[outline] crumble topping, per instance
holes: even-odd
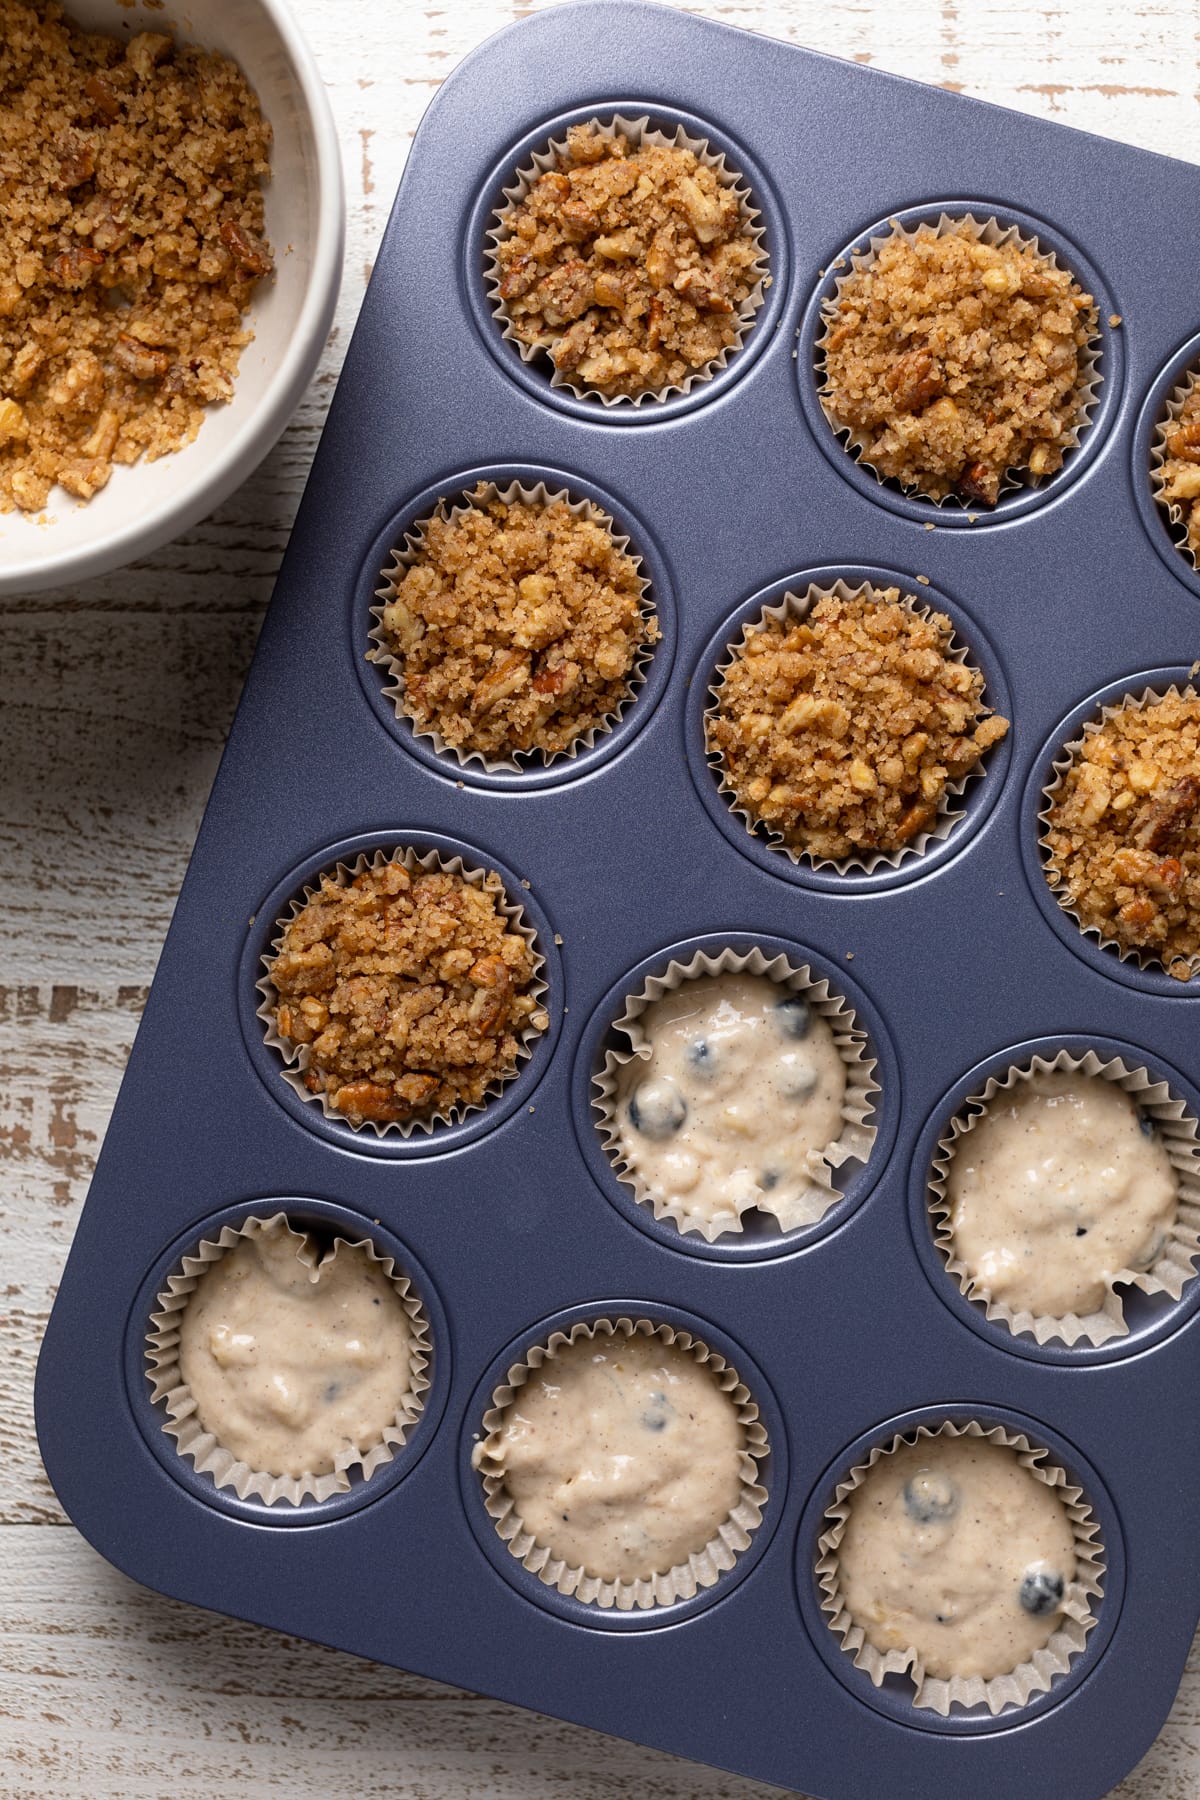
[[[495,247],[502,310],[521,343],[538,347],[574,384],[610,395],[634,396],[680,384],[738,343],[745,322],[741,315],[760,278],[761,253],[732,185],[685,146],[633,142],[623,131],[607,138],[594,123],[571,127],[566,149],[504,218],[508,233]]]
[[[623,702],[639,651],[659,639],[658,623],[644,613],[637,565],[602,522],[574,514],[563,497],[546,504],[488,499],[481,483],[465,510],[432,518],[412,559],[382,610],[380,634],[385,651],[399,664],[404,710],[420,731],[436,731],[451,747],[496,758],[531,750],[551,758],[609,720]]]
[[[83,31],[56,5],[0,0],[0,511],[41,511],[56,483],[85,502],[108,482],[114,465],[157,459],[195,438],[208,404],[231,398],[240,352],[253,336],[241,322],[258,281],[273,269],[263,234],[262,182],[269,172],[270,129],[237,65],[153,31],[124,40]]]
[[[531,993],[536,960],[524,937],[511,929],[503,911],[503,890],[496,875],[480,887],[447,870],[410,872],[398,861],[342,881],[334,874],[322,875],[320,888],[290,921],[268,971],[279,999],[274,1014],[278,1034],[293,1045],[307,1047],[304,1084],[357,1126],[365,1121],[387,1123],[482,1103],[489,1086],[514,1074],[522,1033],[544,1030],[549,1020]]]
[[[1184,982],[1200,971],[1200,695],[1170,693],[1143,707],[1128,703],[1085,738],[1052,801],[1042,842],[1049,851],[1048,876],[1062,904],[1071,908],[1085,929],[1094,928],[1123,948],[1158,958],[1169,973]]]
[[[1058,470],[1078,422],[1086,348],[1097,333],[1097,305],[1071,275],[1033,247],[1010,239],[993,246],[978,239],[965,219],[940,235],[926,223],[910,238],[898,226],[871,259],[856,263],[825,310],[823,402],[836,429],[849,429],[857,449],[880,474],[939,501],[953,494],[972,505],[994,505],[1007,470],[1020,470],[1037,479]]]
[[[721,678],[716,712],[708,720],[709,747],[719,752],[738,805],[793,849],[816,857],[842,859],[866,852],[892,852],[932,826],[948,784],[967,774],[1010,727],[983,702],[983,674],[949,655],[954,629],[945,614],[916,615],[900,602],[899,588],[867,589],[847,599],[823,595],[802,621],[767,619],[751,628]]]
[[[1165,458],[1158,472],[1158,499],[1178,509],[1186,530],[1186,546],[1194,560],[1200,561],[1200,386],[1194,386],[1186,396],[1174,425],[1165,431]]]

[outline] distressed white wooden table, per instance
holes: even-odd
[[[593,1800],[636,1792],[646,1800],[768,1800],[771,1790],[378,1666],[193,1610],[141,1590],[100,1561],[65,1522],[40,1467],[32,1423],[32,1386],[37,1347],[205,799],[408,144],[433,89],[472,45],[535,7],[498,0],[293,0],[324,70],[343,143],[351,223],[341,305],[319,375],[283,442],[239,495],[183,539],[134,568],[71,590],[7,603],[0,615],[0,1150],[0,1796],[288,1795],[307,1800],[343,1793],[413,1800]],[[1178,156],[1200,153],[1200,0],[704,0],[692,10]],[[1200,1647],[1156,1747],[1116,1793],[1120,1800],[1193,1800],[1200,1791]]]

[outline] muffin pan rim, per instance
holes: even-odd
[[[1014,205],[961,196],[904,203],[869,223],[829,255],[797,323],[795,370],[801,407],[811,435],[827,461],[859,493],[913,524],[971,530],[1015,523],[1061,497],[1101,454],[1121,413],[1126,379],[1123,313],[1100,270],[1074,238],[1049,221]],[[1063,468],[1034,487],[1026,484],[1002,495],[994,507],[975,507],[915,498],[860,463],[822,411],[816,358],[823,308],[833,295],[837,279],[850,268],[853,253],[869,246],[871,238],[887,234],[892,222],[913,226],[945,213],[952,216],[967,214],[1013,224],[1049,249],[1092,296],[1098,306],[1098,395],[1076,445],[1067,451]],[[1112,327],[1109,316],[1118,316],[1123,323]]]
[[[938,1737],[973,1738],[998,1734],[1035,1723],[1067,1700],[1095,1673],[1116,1634],[1125,1599],[1126,1557],[1119,1512],[1093,1464],[1064,1435],[1016,1407],[967,1401],[920,1404],[859,1433],[826,1467],[805,1500],[795,1540],[793,1555],[794,1584],[806,1631],[826,1667],[857,1700],[894,1723]],[[818,1542],[838,1482],[877,1447],[923,1424],[931,1426],[945,1422],[993,1424],[1028,1438],[1035,1449],[1043,1449],[1077,1486],[1098,1523],[1104,1573],[1101,1594],[1093,1603],[1097,1621],[1068,1671],[1023,1705],[998,1712],[953,1710],[945,1717],[913,1705],[908,1696],[886,1685],[877,1689],[842,1645],[823,1612],[816,1571]]]
[[[902,1106],[900,1067],[886,1022],[877,1005],[844,968],[829,957],[783,935],[740,930],[702,932],[648,954],[615,981],[589,1015],[577,1045],[570,1080],[572,1122],[577,1143],[595,1187],[626,1222],[669,1251],[723,1265],[760,1265],[803,1256],[850,1222],[871,1197],[892,1158],[900,1127]],[[606,1151],[592,1108],[593,1081],[604,1044],[629,995],[672,960],[687,961],[698,952],[747,951],[756,948],[807,966],[848,1001],[876,1059],[877,1092],[871,1117],[876,1135],[869,1159],[844,1181],[845,1193],[814,1223],[787,1233],[775,1230],[748,1237],[728,1232],[711,1244],[695,1233],[681,1234],[670,1220],[657,1220],[650,1208],[637,1200],[629,1183],[622,1181]]]
[[[971,1096],[991,1077],[1028,1064],[1035,1055],[1049,1058],[1064,1049],[1078,1056],[1091,1049],[1107,1057],[1118,1057],[1170,1085],[1173,1097],[1184,1101],[1191,1116],[1200,1122],[1200,1090],[1169,1061],[1130,1042],[1102,1033],[1063,1032],[1047,1034],[996,1050],[958,1078],[942,1096],[923,1123],[912,1156],[908,1183],[907,1206],[914,1251],[931,1287],[952,1313],[989,1343],[1007,1353],[1058,1368],[1112,1366],[1154,1349],[1163,1349],[1193,1324],[1200,1307],[1200,1266],[1186,1284],[1179,1300],[1162,1302],[1158,1319],[1099,1346],[1082,1342],[1070,1347],[1057,1338],[1040,1345],[1027,1334],[1016,1335],[1002,1323],[987,1320],[982,1304],[968,1298],[948,1271],[933,1236],[928,1207],[928,1181],[938,1143]]]
[[[709,818],[733,846],[759,868],[797,886],[830,895],[860,896],[892,891],[934,872],[966,850],[992,817],[1012,775],[1013,741],[1019,731],[1003,659],[972,612],[938,586],[893,568],[846,562],[807,568],[778,579],[739,602],[707,641],[693,662],[684,711],[685,759],[696,791]],[[967,666],[979,669],[984,678],[984,697],[994,713],[1010,719],[1009,733],[986,752],[980,769],[969,773],[959,801],[963,813],[943,838],[932,840],[922,852],[904,856],[897,866],[867,871],[812,867],[803,855],[794,859],[785,848],[748,829],[718,785],[715,755],[708,750],[706,727],[716,669],[744,627],[790,592],[801,593],[811,586],[832,586],[840,579],[853,588],[867,582],[874,587],[900,586],[902,591],[914,593],[920,603],[949,617],[956,639],[967,646]]]
[[[313,1196],[268,1194],[264,1197],[232,1202],[200,1218],[157,1253],[137,1287],[124,1324],[124,1385],[126,1402],[142,1439],[161,1467],[190,1497],[234,1521],[260,1526],[292,1528],[330,1524],[379,1502],[415,1470],[438,1433],[452,1385],[453,1356],[449,1326],[438,1290],[421,1260],[391,1227],[343,1203]],[[295,1505],[240,1498],[232,1488],[219,1487],[210,1474],[198,1472],[164,1428],[167,1414],[151,1401],[146,1366],[147,1330],[159,1291],[201,1239],[218,1234],[224,1225],[239,1226],[251,1217],[268,1218],[281,1211],[295,1229],[330,1229],[352,1241],[367,1240],[387,1253],[407,1276],[428,1320],[431,1352],[423,1404],[395,1455],[368,1479],[356,1478],[347,1490],[319,1502],[309,1497]]]
[[[348,633],[350,658],[372,712],[400,748],[445,781],[500,793],[539,792],[590,774],[632,743],[668,693],[678,645],[677,609],[669,567],[653,535],[634,508],[591,479],[550,465],[516,459],[473,467],[427,487],[397,510],[375,537],[354,581]],[[649,598],[661,631],[658,641],[650,646],[645,677],[625,700],[615,724],[597,732],[595,742],[572,755],[563,752],[547,763],[533,760],[520,770],[486,770],[476,760],[461,762],[449,752],[440,753],[407,716],[400,716],[385,690],[386,671],[366,656],[372,611],[391,550],[417,520],[427,516],[442,499],[457,500],[479,481],[494,481],[500,487],[513,480],[532,486],[540,482],[567,490],[572,497],[590,500],[609,514],[621,535],[629,536],[629,553],[639,559],[649,582]]]
[[[622,429],[668,423],[730,390],[780,332],[787,315],[793,264],[791,234],[786,213],[765,170],[754,155],[745,151],[739,139],[721,126],[667,100],[613,98],[545,115],[508,148],[479,184],[463,230],[460,283],[477,334],[503,374],[523,388],[535,402],[550,405],[580,422]],[[568,388],[555,388],[537,363],[525,363],[512,343],[503,337],[499,318],[487,292],[484,277],[487,229],[503,204],[503,189],[530,157],[575,124],[613,116],[648,117],[651,125],[661,128],[676,123],[725,154],[730,170],[743,178],[765,226],[768,282],[762,303],[724,367],[696,382],[689,392],[660,400],[608,405],[580,398]]]
[[[525,1599],[553,1615],[559,1623],[621,1636],[671,1628],[709,1612],[754,1573],[766,1554],[789,1503],[790,1447],[784,1413],[761,1366],[733,1335],[701,1314],[672,1304],[617,1298],[575,1302],[542,1317],[515,1335],[494,1355],[472,1389],[459,1429],[458,1469],[460,1494],[475,1541],[496,1574]],[[482,1424],[496,1388],[504,1383],[508,1369],[536,1345],[579,1321],[626,1318],[665,1324],[689,1333],[722,1356],[748,1390],[767,1433],[767,1452],[758,1464],[757,1481],[768,1493],[748,1546],[714,1584],[686,1600],[623,1612],[561,1594],[524,1568],[498,1534],[484,1503],[481,1477],[472,1465],[472,1451],[485,1435]]]
[[[506,863],[464,840],[424,828],[363,832],[311,853],[278,880],[253,913],[236,966],[236,1000],[243,1047],[264,1089],[293,1120],[340,1150],[376,1158],[413,1159],[458,1151],[489,1133],[528,1103],[547,1070],[560,1034],[563,1016],[563,973],[555,929],[533,892]],[[410,848],[463,858],[464,866],[497,872],[507,896],[520,906],[534,930],[546,988],[542,1003],[551,1023],[531,1041],[530,1052],[504,1082],[501,1091],[450,1124],[410,1134],[375,1134],[326,1117],[319,1106],[302,1101],[278,1075],[286,1064],[268,1043],[254,1002],[265,956],[293,899],[321,873],[366,852]]]

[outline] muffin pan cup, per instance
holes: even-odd
[[[1198,325],[1186,239],[1162,244],[1160,218],[1193,215],[1200,170],[632,0],[587,0],[527,18],[471,56],[441,88],[415,141],[45,1337],[36,1396],[43,1457],[64,1507],[98,1549],[141,1581],[177,1596],[829,1800],[968,1793],[976,1800],[1100,1800],[1143,1754],[1169,1708],[1199,1614],[1200,1443],[1180,1399],[1200,1387],[1200,1332],[1187,1288],[1168,1324],[1099,1349],[1000,1342],[938,1264],[929,1279],[906,1203],[926,1124],[952,1089],[1016,1045],[1125,1046],[1195,1106],[1200,987],[1141,973],[1083,938],[1047,889],[1037,845],[1038,796],[1077,706],[1187,672],[1200,650],[1196,597],[1140,526],[1131,479],[1136,404]],[[1098,408],[1077,452],[1031,503],[953,530],[849,479],[823,414],[810,429],[800,333],[823,269],[874,222],[961,194],[996,216],[1054,221],[1123,323],[1108,330]],[[589,1095],[597,1030],[657,966],[722,945],[784,951],[844,991],[878,1056],[879,1134],[866,1165],[810,1233],[753,1254],[684,1253],[616,1203]],[[827,1479],[915,1416],[959,1408],[1044,1443],[1097,1509],[1106,1556],[1105,1594],[1085,1651],[1045,1692],[978,1722],[957,1706],[943,1719],[856,1672],[822,1617],[810,1630],[810,1503],[824,1513]],[[727,1357],[761,1406],[771,1448],[762,1527],[700,1602],[622,1614],[557,1597],[509,1554],[484,1510],[470,1458],[498,1379],[559,1321],[603,1313],[676,1325]],[[597,497],[675,596],[675,632],[613,732],[539,777],[459,769],[403,734],[367,655],[372,596],[397,534],[475,473]],[[737,619],[801,583],[865,571],[946,607],[1012,730],[962,796],[966,815],[944,841],[882,874],[803,873],[733,818],[697,743],[709,677]],[[223,1219],[291,1195],[346,1215],[405,1268],[430,1312],[434,1387],[400,1454],[349,1493],[294,1507],[217,1492],[163,1433],[143,1376],[146,1318],[171,1266]],[[694,122],[746,177],[765,218],[773,281],[743,346],[714,378],[657,407],[605,408],[549,388],[502,338],[486,294],[485,229],[502,183],[572,117],[614,115]],[[322,867],[401,844],[497,871],[538,935],[550,1024],[513,1080],[474,1114],[407,1138],[355,1132],[289,1091],[256,1014],[262,954],[291,900]]]

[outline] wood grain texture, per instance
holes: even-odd
[[[66,1524],[39,1465],[30,1400],[36,1350],[186,861],[408,144],[430,95],[459,58],[496,28],[537,9],[503,1],[293,0],[326,77],[343,147],[350,214],[344,289],[321,369],[288,432],[255,476],[212,517],[138,566],[72,588],[7,602],[0,614],[0,904],[5,948],[0,999],[0,1619],[0,1800],[84,1792],[100,1797],[191,1793],[322,1797],[342,1792],[407,1800],[599,1800],[636,1793],[650,1800],[764,1800],[775,1791],[177,1604],[140,1589],[106,1566]],[[1200,88],[1199,0],[731,0],[687,9],[1175,155],[1197,156]],[[1113,1800],[1192,1800],[1200,1790],[1200,1654],[1197,1650],[1159,1743]]]

